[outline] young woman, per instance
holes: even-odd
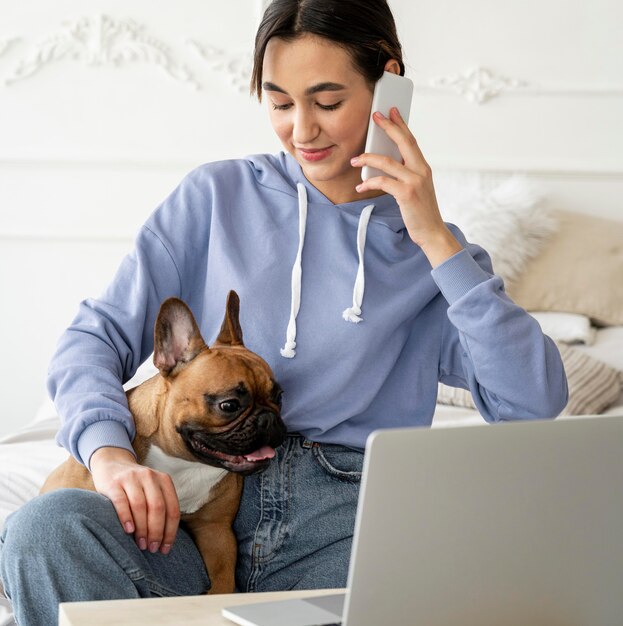
[[[375,428],[432,424],[438,381],[470,389],[487,421],[554,417],[566,405],[566,377],[556,348],[533,319],[507,297],[485,251],[467,242],[458,229],[441,221],[430,170],[412,133],[394,108],[388,120],[376,113],[373,120],[399,145],[403,163],[363,152],[374,85],[383,72],[405,73],[391,10],[383,0],[273,0],[257,33],[252,90],[266,101],[272,125],[285,152],[207,164],[190,173],[148,220],[103,297],[83,302],[75,320],[63,336],[50,367],[49,388],[64,422],[58,440],[91,470],[98,493],[59,490],[33,500],[8,520],[3,536],[2,577],[20,624],[54,624],[59,601],[203,593],[208,583],[201,558],[180,522],[177,498],[170,476],[136,464],[130,443],[135,432],[122,387],[153,350],[152,329],[161,300],[174,294],[189,303],[208,342],[216,336],[227,291],[236,288],[242,300],[241,319],[246,345],[266,358],[285,392],[282,415],[290,433],[267,472],[247,478],[235,529],[240,544],[236,586],[242,591],[345,586],[365,439]],[[390,174],[361,183],[361,167],[367,163]]]

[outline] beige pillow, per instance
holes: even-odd
[[[559,348],[567,377],[569,392],[569,402],[560,415],[573,415],[598,414],[604,411],[619,398],[623,388],[623,374],[617,370],[604,363],[566,345],[560,344]],[[439,383],[437,403],[464,407],[476,409],[470,391],[459,388],[450,387]]]
[[[553,311],[573,313],[589,316],[596,323],[604,325],[623,325],[623,222],[615,221],[567,212],[558,212],[559,230],[549,240],[538,255],[528,262],[524,271],[514,284],[509,284],[506,289],[513,300],[528,311]]]

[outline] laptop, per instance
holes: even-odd
[[[247,626],[317,626],[336,623],[345,626],[450,626],[539,626],[611,626],[623,622],[623,415],[440,429],[399,429],[375,431],[367,440],[346,595],[266,602],[223,608],[223,615],[237,624]]]

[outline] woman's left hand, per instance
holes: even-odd
[[[351,160],[351,164],[356,167],[367,165],[381,170],[390,176],[375,176],[360,184],[356,188],[359,193],[371,190],[380,190],[394,196],[400,208],[409,236],[425,252],[433,268],[463,248],[444,223],[439,210],[433,183],[432,170],[424,158],[415,138],[400,115],[398,108],[391,108],[389,120],[377,111],[373,116],[375,123],[379,125],[397,145],[405,163],[399,163],[392,158],[370,153],[365,153]]]

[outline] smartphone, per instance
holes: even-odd
[[[388,156],[402,164],[402,157],[396,143],[372,120],[372,114],[377,111],[381,112],[385,117],[389,117],[389,112],[392,107],[397,107],[404,121],[408,123],[413,90],[413,81],[403,76],[385,71],[375,86],[372,103],[371,114],[365,148],[365,153],[373,153]],[[388,175],[378,169],[367,166],[362,167],[361,177],[363,181],[375,176]]]

